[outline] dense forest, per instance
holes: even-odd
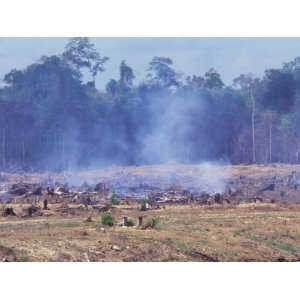
[[[189,163],[217,160],[229,162],[233,164],[246,163],[271,163],[275,162],[300,163],[300,57],[283,64],[280,69],[267,69],[261,79],[251,74],[241,74],[229,85],[224,84],[220,75],[213,67],[205,73],[187,76],[174,69],[172,58],[155,57],[149,62],[146,79],[136,84],[134,69],[124,61],[120,62],[119,78],[111,79],[101,91],[95,85],[95,79],[105,71],[105,65],[109,58],[100,54],[88,38],[71,38],[60,55],[44,56],[23,70],[14,69],[4,76],[0,94],[0,170],[56,170],[105,166],[112,164],[133,165],[159,163],[170,161]],[[84,76],[88,71],[93,81],[85,82]]]

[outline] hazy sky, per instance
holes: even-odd
[[[128,64],[135,70],[138,80],[143,80],[148,62],[155,56],[166,56],[172,58],[176,69],[185,74],[194,74],[201,75],[207,71],[211,66],[217,69],[226,83],[231,83],[232,79],[236,77],[241,73],[246,73],[251,72],[260,76],[266,68],[276,67],[280,67],[283,62],[291,60],[295,57],[300,55],[300,38],[91,38],[92,41],[101,54],[110,57],[109,61],[106,65],[106,72],[98,76],[97,83],[98,87],[102,87],[109,79],[118,77],[118,67],[121,60],[125,59]],[[39,59],[43,55],[58,54],[62,52],[68,38],[0,38],[0,77],[13,68],[23,68]]]

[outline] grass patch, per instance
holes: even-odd
[[[163,227],[161,221],[159,217],[154,217],[147,221],[145,227],[147,228],[158,229],[162,229]]]
[[[29,258],[26,256],[21,256],[19,260],[21,262],[29,262]]]
[[[204,246],[208,245],[208,240],[206,239],[201,239],[203,240],[199,240],[199,243]]]
[[[184,242],[180,240],[168,238],[166,238],[165,241],[166,244],[172,246],[173,246],[178,250],[182,252],[186,253],[192,250],[191,249],[185,242]]]
[[[248,227],[246,228],[244,228],[233,231],[233,235],[234,237],[243,235],[245,232],[252,230],[252,228]]]
[[[191,250],[189,246],[185,243],[182,241],[178,240],[174,240],[174,244],[177,249],[183,252],[187,252]]]
[[[284,251],[292,254],[299,253],[299,249],[293,245],[291,244],[285,243],[267,238],[267,237],[255,235],[252,235],[248,238],[254,241],[261,242],[267,246],[272,248],[278,250]]]
[[[80,226],[82,226],[82,224],[78,222],[74,222],[70,221],[71,222],[64,222],[57,224],[53,224],[55,225],[66,228],[72,228]]]

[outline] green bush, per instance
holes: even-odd
[[[26,256],[21,256],[19,261],[22,262],[29,262],[29,258]]]
[[[101,217],[101,221],[102,225],[104,225],[113,226],[114,224],[114,219],[111,214],[110,212],[104,212]]]
[[[157,229],[161,229],[162,226],[161,223],[160,219],[157,217],[153,218],[150,218],[152,219],[148,220],[145,226],[147,228]]]
[[[119,205],[120,203],[120,202],[116,193],[114,191],[110,199],[110,203],[113,205]]]
[[[285,197],[289,194],[285,191],[280,191],[280,195],[281,197]]]
[[[127,223],[126,225],[130,227],[136,226],[135,225],[135,224],[134,220],[130,219],[129,220],[128,218]]]

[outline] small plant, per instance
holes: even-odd
[[[21,256],[19,261],[22,262],[29,262],[29,258],[26,256]]]
[[[110,203],[113,205],[119,205],[120,203],[120,202],[116,193],[114,191],[110,199]]]
[[[101,217],[101,221],[102,225],[104,225],[113,226],[114,224],[114,219],[111,214],[110,212],[104,212]]]
[[[280,191],[280,195],[281,197],[285,197],[289,194],[285,191]]]
[[[132,227],[136,225],[135,224],[134,220],[130,219],[128,219],[126,223],[126,224],[128,227]]]
[[[153,218],[152,218],[146,222],[148,223],[145,224],[145,228],[157,229],[161,229],[162,225],[161,227],[161,222],[159,218],[157,217]]]

